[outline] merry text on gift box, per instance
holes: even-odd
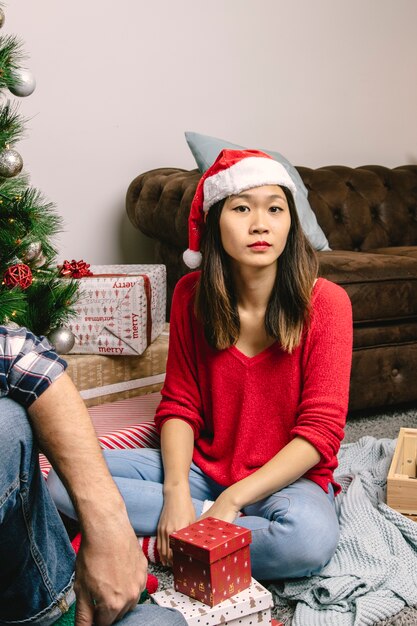
[[[129,355],[141,355],[150,343],[158,337],[164,329],[166,300],[166,269],[164,265],[119,265],[99,266],[95,265],[90,267],[93,275],[80,278],[80,297],[76,307],[77,316],[70,321],[69,326],[76,339],[74,347],[70,352],[77,354]]]
[[[176,532],[170,534],[170,545],[173,551],[173,563],[174,585],[176,590],[211,606],[216,604],[243,590],[249,586],[251,581],[250,548],[251,533],[248,529],[213,518],[208,517]]]

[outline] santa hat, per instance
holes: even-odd
[[[210,207],[219,201],[232,195],[236,195],[245,190],[265,185],[278,185],[288,188],[295,197],[296,191],[296,186],[284,166],[265,153],[254,150],[235,150],[223,149],[209,169],[204,173],[199,182],[192,203],[188,222],[189,228],[189,248],[184,252],[183,257],[185,264],[192,269],[196,269],[201,264],[202,256],[200,250],[201,239],[204,226],[204,215]]]

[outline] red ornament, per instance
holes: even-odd
[[[33,279],[32,274],[30,267],[25,264],[17,264],[9,267],[6,271],[3,278],[4,283],[7,287],[12,288],[16,286],[20,286],[23,290],[28,288],[32,283]]]
[[[60,275],[68,277],[77,278],[81,278],[85,276],[92,276],[93,274],[89,269],[90,265],[82,260],[76,262],[73,258],[72,262],[65,260],[62,266],[58,266],[60,271]]]

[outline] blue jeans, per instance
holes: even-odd
[[[75,556],[64,527],[39,469],[38,451],[27,414],[21,406],[6,397],[0,400],[0,624],[8,624],[34,626],[48,626],[58,619],[62,613],[60,606],[70,605],[74,600],[73,584]],[[181,626],[187,623],[178,612],[147,605],[140,605],[119,622],[123,626],[139,624],[156,626],[163,625]]]
[[[273,580],[310,576],[319,572],[334,554],[339,538],[339,526],[335,510],[333,489],[330,484],[328,495],[315,483],[307,479],[301,478],[289,486],[256,503],[243,508],[244,517],[236,518],[235,523],[252,531],[251,557],[252,573],[257,580]],[[111,473],[125,501],[130,520],[137,535],[155,535],[163,504],[163,467],[160,451],[152,449],[118,450],[105,451],[105,457]],[[189,477],[191,495],[197,518],[201,515],[204,499],[215,500],[225,488],[211,480],[192,462]],[[52,496],[60,510],[68,516],[75,519],[75,512],[64,488],[55,474],[50,474],[48,480]]]

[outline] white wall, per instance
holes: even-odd
[[[136,175],[151,168],[167,166],[193,168],[194,162],[183,137],[184,129],[210,134],[236,143],[279,150],[295,164],[315,167],[332,164],[360,165],[374,163],[390,166],[417,162],[417,2],[411,0],[211,0],[146,1],[142,0],[75,0],[71,2],[10,0],[2,33],[19,34],[30,57],[26,65],[35,73],[38,85],[32,97],[20,100],[22,113],[30,119],[26,139],[17,145],[33,183],[55,202],[67,228],[59,240],[60,259],[83,258],[91,263],[152,262],[152,242],[132,227],[125,216],[124,199],[127,186]]]

